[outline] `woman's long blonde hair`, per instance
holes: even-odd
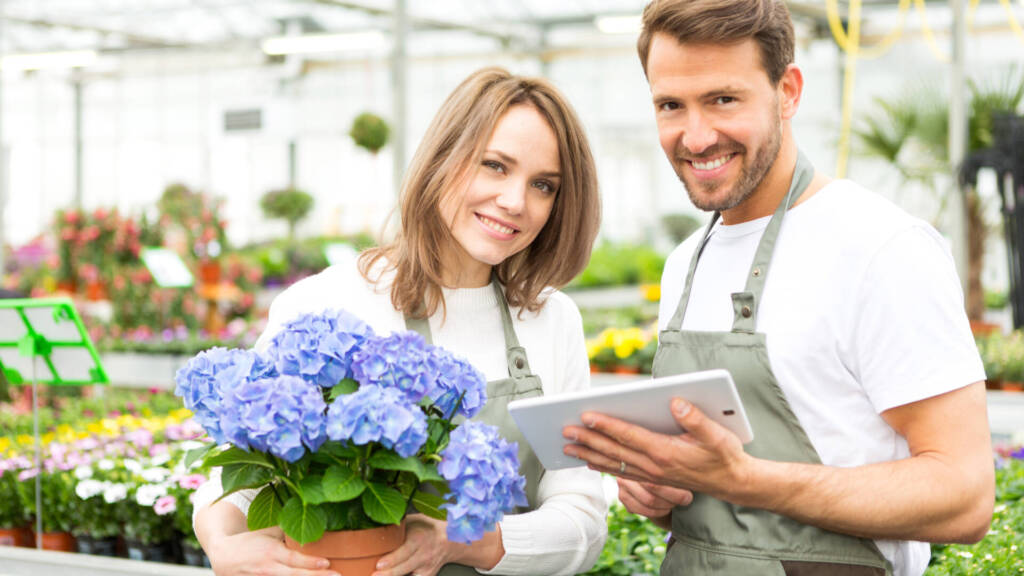
[[[360,273],[369,281],[378,283],[384,271],[395,271],[390,290],[394,308],[412,317],[429,317],[445,305],[441,289],[444,260],[456,241],[438,209],[445,196],[460,190],[476,170],[497,122],[512,105],[531,105],[547,120],[558,141],[561,182],[549,219],[532,244],[495,267],[499,281],[505,285],[508,305],[534,311],[542,308],[541,293],[546,287],[562,288],[586,267],[600,221],[600,209],[595,165],[582,125],[564,97],[547,80],[515,76],[503,69],[491,67],[474,72],[449,95],[429,127],[412,160],[402,186],[400,202],[401,229],[392,243],[365,251],[359,258]],[[385,267],[374,266],[383,259]]]

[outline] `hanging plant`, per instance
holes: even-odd
[[[357,116],[354,120],[351,128],[349,134],[356,145],[367,150],[372,153],[375,154],[386,145],[390,134],[390,128],[387,122],[382,118],[372,113],[366,112]]]

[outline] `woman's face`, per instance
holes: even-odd
[[[500,118],[486,147],[479,165],[470,167],[468,181],[463,191],[452,194],[441,202],[440,213],[456,241],[455,252],[447,261],[454,264],[455,270],[445,270],[445,283],[455,287],[479,287],[488,284],[491,268],[527,247],[537,236],[549,218],[561,181],[558,143],[554,132],[544,117],[532,105],[515,105]]]

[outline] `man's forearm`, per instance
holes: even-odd
[[[963,462],[954,464],[928,454],[911,458],[851,468],[754,460],[749,479],[731,493],[719,496],[738,505],[762,508],[832,531],[874,539],[893,539],[944,542],[974,542],[984,537],[990,524],[994,493],[992,477]],[[993,470],[990,461],[986,470]]]

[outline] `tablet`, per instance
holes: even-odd
[[[509,403],[508,410],[522,433],[546,469],[552,470],[585,465],[584,461],[563,454],[563,447],[570,442],[562,437],[562,428],[568,425],[581,425],[580,416],[585,411],[600,412],[663,434],[679,434],[684,432],[671,413],[670,402],[673,397],[685,398],[710,418],[735,433],[744,444],[753,440],[753,434],[731,376],[727,370],[718,369],[598,387],[576,392],[516,400]]]

